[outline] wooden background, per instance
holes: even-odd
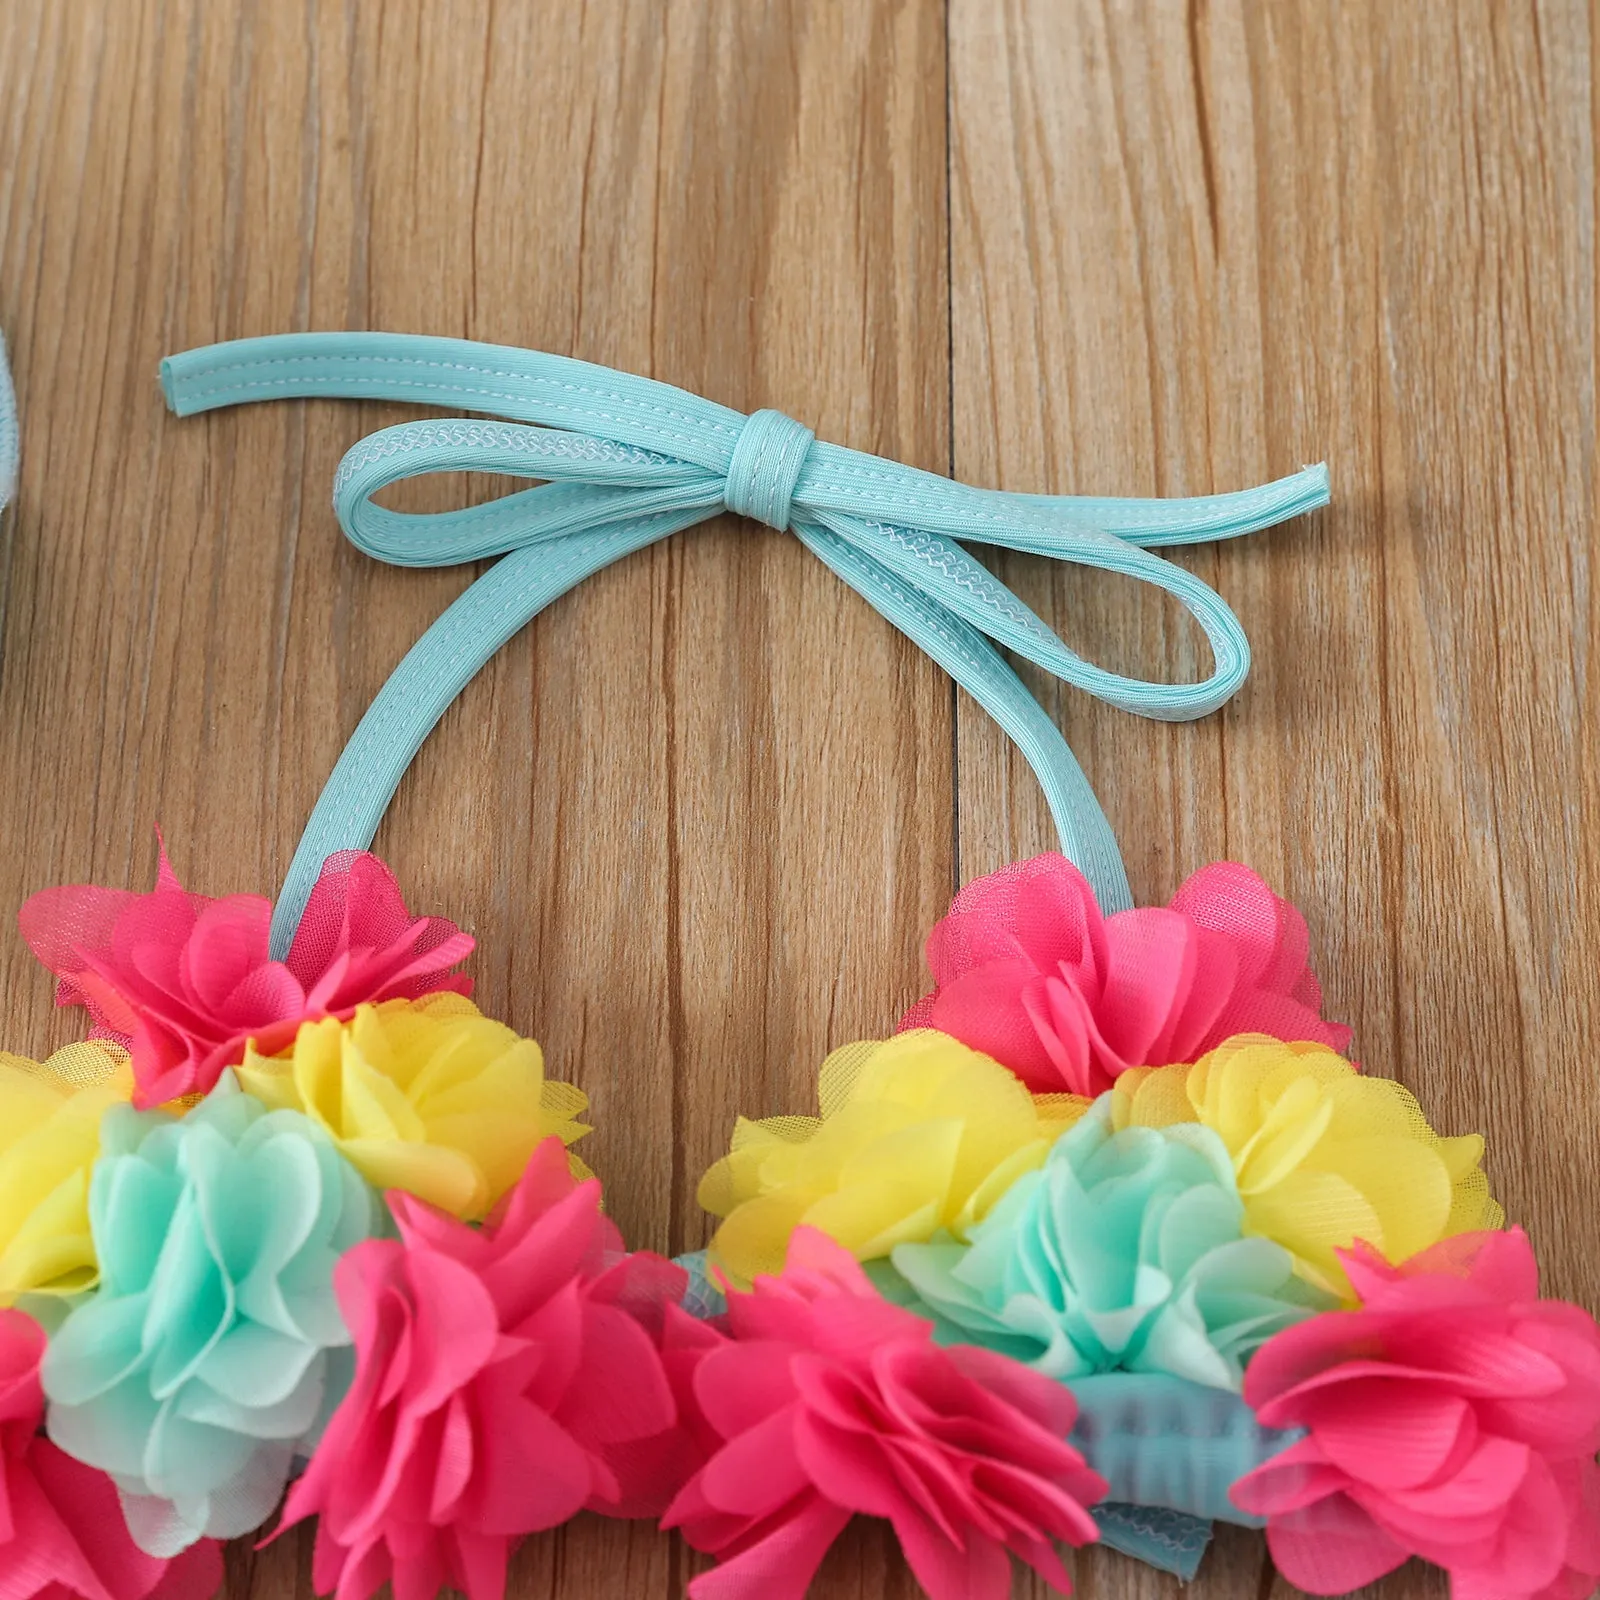
[[[1255,677],[1231,707],[1198,726],[1149,725],[1040,685],[1117,823],[1141,899],[1223,854],[1249,861],[1305,908],[1332,1011],[1354,1023],[1363,1060],[1410,1083],[1448,1131],[1488,1130],[1497,1191],[1538,1239],[1551,1291],[1600,1305],[1595,737],[1595,50],[1581,4],[1188,0],[814,0],[0,0],[0,325],[11,338],[25,431],[21,498],[4,523],[0,904],[62,880],[147,885],[159,821],[184,880],[207,893],[275,888],[320,782],[386,671],[471,574],[390,571],[343,547],[326,501],[342,450],[397,412],[337,403],[269,406],[178,424],[160,406],[153,372],[162,353],[221,338],[308,327],[389,327],[536,346],[652,374],[742,408],[781,406],[830,438],[983,484],[1026,490],[1185,494],[1240,486],[1327,458],[1335,506],[1304,522],[1187,559],[1235,605],[1258,647]],[[788,537],[723,518],[593,579],[505,649],[433,738],[378,840],[415,898],[478,934],[480,995],[592,1094],[598,1131],[586,1148],[632,1241],[672,1251],[704,1239],[693,1190],[734,1115],[804,1108],[828,1047],[886,1031],[921,984],[919,941],[959,881],[1053,843],[1034,782],[979,712]],[[1080,648],[1122,669],[1190,675],[1205,665],[1187,625],[1133,586],[1007,556],[1003,574]],[[515,1566],[515,1597],[678,1596],[696,1560],[668,1536],[590,1519],[529,1542]],[[75,1027],[16,938],[0,955],[7,1047],[41,1053]],[[881,1529],[857,1527],[828,1561],[819,1596],[909,1597],[916,1589]],[[1281,1596],[1258,1536],[1223,1530],[1192,1593],[1199,1600]],[[230,1554],[230,1596],[309,1596],[305,1537]],[[1174,1596],[1178,1585],[1109,1553],[1077,1558],[1077,1592],[1094,1600]],[[1443,1597],[1443,1580],[1408,1569],[1371,1594]]]

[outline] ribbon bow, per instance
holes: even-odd
[[[1189,572],[1149,553],[1151,548],[1221,539],[1257,530],[1326,503],[1329,483],[1323,466],[1241,493],[1169,501],[1028,495],[982,490],[827,442],[778,410],[745,415],[665,384],[541,352],[421,336],[321,333],[243,340],[174,355],[161,365],[166,400],[179,416],[252,400],[306,396],[381,398],[462,409],[506,420],[413,422],[375,432],[348,452],[337,473],[333,504],[347,537],[378,560],[427,567],[504,555],[417,642],[372,703],[316,805],[273,916],[274,951],[286,949],[323,860],[337,850],[367,847],[407,765],[446,708],[487,659],[546,604],[609,562],[726,509],[790,532],[942,665],[994,716],[1021,748],[1041,781],[1066,854],[1084,870],[1107,912],[1132,904],[1114,834],[1062,735],[994,647],[999,644],[1096,697],[1139,715],[1181,721],[1214,711],[1241,686],[1249,667],[1248,639],[1219,595]],[[1204,682],[1174,685],[1117,675],[1082,659],[956,540],[1054,557],[1144,580],[1176,598],[1203,628],[1216,664]],[[538,479],[538,486],[456,512],[416,515],[381,508],[372,496],[402,478],[463,469]]]

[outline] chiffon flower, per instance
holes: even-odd
[[[1242,1237],[1243,1212],[1228,1151],[1214,1131],[1194,1124],[1113,1131],[1111,1097],[1105,1094],[1054,1147],[1042,1170],[1023,1175],[972,1233],[970,1247],[947,1241],[896,1246],[892,1265],[936,1318],[941,1338],[978,1343],[1014,1357],[1059,1380],[1114,1370],[1159,1372],[1238,1392],[1248,1356],[1269,1337],[1331,1302],[1295,1277],[1293,1259],[1268,1239]]]
[[[1062,856],[1049,853],[967,884],[927,941],[926,958],[938,987],[910,1010],[900,1026],[939,1028],[1015,1070],[1033,1089],[1097,1096],[1128,1066],[1192,1061],[1234,1033],[1253,1032],[1346,1048],[1350,1030],[1320,1018],[1321,991],[1307,964],[1309,936],[1301,914],[1244,866],[1227,862],[1210,865],[1186,880],[1167,908],[1143,908],[1102,915],[1087,879]]]
[[[100,1150],[100,1120],[107,1108],[128,1101],[133,1087],[124,1052],[101,1042],[67,1045],[42,1064],[0,1052],[0,1307],[27,1293],[71,1294],[92,1287],[98,1275],[89,1222],[90,1172]]]
[[[1343,1258],[1361,1309],[1322,1315],[1281,1335],[1259,1351],[1246,1377],[1245,1395],[1265,1425],[1307,1429],[1305,1437],[1239,1481],[1232,1494],[1240,1508],[1265,1518],[1275,1564],[1290,1581],[1315,1594],[1340,1593],[1375,1580],[1416,1554],[1448,1570],[1455,1600],[1587,1600],[1600,1574],[1600,1332],[1590,1314],[1573,1305],[1538,1299],[1537,1265],[1524,1234],[1515,1230],[1454,1238],[1395,1268],[1362,1246]]]
[[[270,1106],[300,1110],[328,1133],[346,1157],[378,1188],[404,1190],[465,1220],[479,1220],[516,1183],[538,1143],[553,1133],[567,1145],[592,1130],[573,1119],[588,1106],[583,1092],[567,1084],[545,1081],[540,1046],[481,1014],[463,996],[443,994],[358,1008],[347,1022],[330,1019],[303,1025],[289,1050],[276,1058],[250,1048],[237,1074],[243,1087]]]
[[[1414,1098],[1398,1083],[1361,1074],[1347,1061],[1323,1047],[1245,1036],[1231,1040],[1193,1066],[1130,1070],[1120,1078],[1113,1093],[1114,1125],[1162,1127],[1196,1120],[1218,1132],[1233,1161],[1249,1233],[1275,1240],[1290,1251],[1303,1278],[1345,1300],[1351,1293],[1337,1252],[1362,1239],[1391,1262],[1399,1262],[1450,1235],[1502,1226],[1504,1218],[1480,1165],[1485,1143],[1480,1135],[1444,1139],[1434,1132]]]
[[[617,1229],[599,1212],[599,1184],[573,1180],[558,1139],[541,1144],[499,1218],[479,1232],[404,1195],[390,1196],[402,1238],[359,1244],[337,1267],[336,1288],[357,1347],[355,1380],[285,1507],[284,1527],[317,1514],[314,1586],[343,1600],[362,1600],[387,1581],[402,1600],[454,1584],[475,1600],[497,1600],[503,1594],[508,1553],[519,1536],[562,1523],[586,1506],[626,1514],[658,1513],[675,1486],[650,1481],[651,1441],[676,1427],[676,1410],[658,1350],[662,1303],[682,1293],[684,1274],[657,1256],[624,1254]]]
[[[1071,1589],[1055,1541],[1079,1545],[1097,1537],[1087,1506],[1103,1496],[1106,1486],[1066,1441],[1077,1414],[1067,1388],[986,1349],[936,1346],[929,1323],[879,1297],[851,1255],[820,1232],[795,1232],[783,1275],[758,1279],[752,1293],[729,1295],[728,1338],[701,1324],[692,1332],[700,1347],[687,1384],[715,1452],[673,1502],[662,1522],[722,1562],[688,1586],[693,1600],[800,1600],[828,1548],[855,1513],[888,1518],[916,1577],[934,1600],[994,1600],[1009,1593],[1013,1553],[1064,1594]]]
[[[470,981],[449,971],[472,951],[474,941],[446,919],[411,917],[389,869],[369,853],[347,852],[327,859],[285,961],[269,958],[270,903],[260,896],[238,895],[216,900],[187,892],[179,885],[163,849],[156,888],[147,895],[84,885],[46,890],[28,899],[18,917],[23,936],[40,960],[60,977],[57,1004],[85,1004],[99,1032],[130,1041],[137,1105],[146,1109],[211,1088],[224,1068],[242,1061],[249,1039],[268,1055],[287,1045],[305,1020],[349,1015],[358,1003],[446,990],[470,993]]]
[[[920,1029],[885,1042],[850,1045],[828,1057],[820,1077],[821,1118],[789,1117],[737,1122],[730,1153],[709,1170],[699,1188],[700,1205],[724,1219],[711,1244],[711,1259],[739,1284],[782,1268],[790,1235],[801,1223],[822,1230],[863,1260],[884,1256],[899,1242],[930,1239],[940,1228],[962,1237],[1019,1175],[1041,1164],[1052,1141],[1083,1112],[1085,1103],[1065,1096],[1032,1097],[1013,1073],[943,1033]]]
[[[320,1422],[337,1352],[350,1342],[332,1289],[334,1263],[382,1222],[379,1201],[321,1131],[292,1111],[271,1113],[237,1088],[231,1073],[184,1119],[114,1107],[102,1124],[103,1153],[90,1184],[90,1219],[101,1268],[100,1290],[71,1311],[52,1340],[42,1368],[51,1439],[77,1458],[109,1473],[121,1489],[136,1542],[154,1554],[170,1554],[202,1536],[231,1537],[253,1531],[277,1505],[295,1453]]]
[[[37,1368],[46,1346],[43,1331],[21,1311],[0,1311],[0,1600],[210,1600],[222,1584],[220,1546],[207,1540],[170,1560],[143,1553],[130,1538],[111,1479],[67,1455],[39,1433],[44,1407]]]

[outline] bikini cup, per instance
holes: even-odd
[[[1059,731],[993,647],[999,643],[1092,695],[1140,715],[1180,721],[1207,715],[1238,690],[1249,668],[1248,640],[1231,611],[1206,585],[1148,550],[1246,535],[1327,503],[1327,470],[1320,465],[1242,493],[1173,500],[1030,496],[980,490],[823,442],[780,412],[758,411],[748,418],[669,386],[548,354],[462,341],[387,334],[306,334],[237,341],[167,358],[160,374],[168,405],[180,416],[251,401],[312,396],[393,400],[496,414],[493,421],[426,420],[383,429],[351,448],[337,470],[332,503],[346,536],[371,557],[422,567],[503,558],[444,613],[393,672],[349,742],[311,816],[273,913],[274,954],[284,953],[325,859],[369,846],[402,774],[439,718],[492,653],[551,601],[605,565],[727,508],[794,534],[849,585],[953,674],[1017,742],[1043,786],[1067,857],[1085,872],[1102,909],[1113,913],[1134,903],[1111,827]],[[1076,1438],[1110,1485],[1110,1506],[1097,1510],[1103,1539],[1153,1564],[1192,1574],[1215,1518],[1261,1526],[1229,1500],[1229,1486],[1286,1443],[1237,1397],[1156,1375],[1113,1373],[1073,1386],[1081,1408]],[[955,540],[1021,550],[1123,573],[1174,595],[1202,627],[1217,659],[1212,675],[1198,684],[1169,685],[1125,678],[1084,662]],[[545,479],[541,486],[461,511],[410,515],[382,508],[374,497],[402,479],[458,470]],[[721,1306],[701,1252],[683,1259],[703,1309]]]
[[[1133,905],[1115,837],[1066,741],[989,641],[1008,647],[1072,684],[1137,714],[1174,720],[1206,715],[1242,685],[1251,656],[1242,627],[1208,586],[1146,550],[1248,534],[1326,504],[1329,477],[1320,466],[1246,492],[1175,501],[994,494],[815,440],[809,429],[771,410],[746,418],[682,390],[540,352],[394,334],[302,334],[195,349],[161,363],[166,401],[181,416],[274,397],[379,398],[493,413],[504,422],[411,421],[364,438],[340,463],[332,498],[343,532],[366,555],[412,567],[503,557],[414,645],[361,720],[313,812],[274,910],[274,954],[283,955],[325,858],[369,846],[401,775],[445,710],[495,650],[550,602],[601,567],[727,508],[795,534],[844,581],[945,667],[1014,738],[1040,778],[1068,858],[1082,868],[1106,911]],[[1117,1373],[1080,1390],[1080,1437],[1120,1504],[1099,1514],[1103,1539],[1162,1566],[1193,1571],[1212,1517],[1260,1525],[1226,1498],[1230,1485],[1283,1443],[1237,1399],[1195,1386]],[[1195,686],[1123,679],[1083,661],[954,539],[1048,555],[1127,574],[1172,593],[1200,623],[1217,657],[1213,675]],[[542,486],[457,513],[414,515],[378,507],[373,497],[405,478],[462,470],[546,479]],[[698,1255],[687,1262],[708,1307],[718,1303]]]

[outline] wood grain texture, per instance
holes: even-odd
[[[1326,456],[1336,505],[1302,524],[1186,558],[1237,607],[1258,648],[1253,681],[1222,715],[1195,726],[1148,725],[1038,685],[1098,785],[1144,899],[1221,854],[1252,862],[1307,909],[1326,990],[1370,1067],[1403,1078],[1450,1129],[1490,1128],[1495,1186],[1539,1240],[1551,1290],[1600,1305],[1594,1039],[1600,1022],[1594,581],[1594,49],[1581,5],[1035,0],[380,0],[0,0],[0,322],[12,344],[25,430],[22,496],[3,527],[0,905],[56,881],[148,882],[159,821],[185,880],[208,893],[275,887],[323,776],[385,673],[471,573],[390,571],[342,546],[326,498],[342,450],[399,411],[318,402],[172,421],[152,383],[160,354],[213,339],[302,327],[390,327],[532,345],[653,374],[741,407],[782,406],[829,438],[1009,489],[1176,494],[1236,487]],[[636,1244],[678,1250],[705,1237],[692,1194],[733,1115],[802,1108],[827,1047],[887,1029],[919,985],[918,943],[956,881],[1052,844],[1034,781],[974,708],[791,540],[724,518],[589,581],[506,649],[449,715],[405,785],[378,843],[422,903],[474,930],[484,1005],[542,1039],[553,1069],[589,1090],[611,1209]],[[1073,643],[1115,666],[1181,676],[1204,667],[1196,639],[1141,593],[1024,557],[996,565]],[[588,1519],[526,1545],[513,1576],[516,1598],[680,1595],[695,1559],[666,1536]],[[40,1052],[73,1032],[19,941],[4,940],[0,978],[8,1047]],[[832,1599],[917,1593],[881,1530],[843,1540],[815,1591]],[[229,1596],[267,1600],[310,1594],[304,1538],[230,1553]],[[1281,1597],[1257,1535],[1222,1533],[1193,1595]],[[1177,1584],[1099,1551],[1076,1560],[1077,1592],[1094,1600],[1154,1600]],[[1445,1593],[1411,1569],[1370,1591],[1390,1600]],[[410,493],[413,508],[494,491],[454,482]]]

